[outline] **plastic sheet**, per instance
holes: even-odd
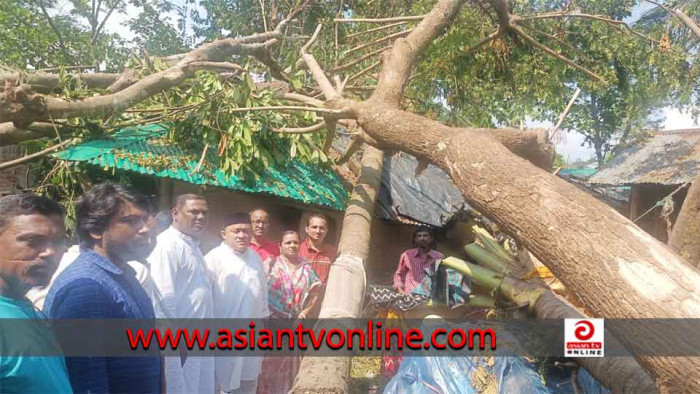
[[[539,372],[539,365],[518,357],[465,357],[405,357],[398,372],[385,388],[384,393],[414,393],[418,394],[455,393],[472,394],[487,393],[491,394],[500,393],[542,394],[555,393],[568,394],[574,392],[571,382],[571,369],[547,368],[543,377]],[[577,382],[580,392],[588,394],[606,394],[611,392],[599,383],[581,367],[577,375]]]
[[[385,387],[384,393],[407,393],[426,394],[451,393],[476,394],[480,393],[493,394],[501,393],[540,394],[574,394],[571,367],[555,367],[552,363],[534,362],[522,357],[505,356],[477,357],[466,352],[464,356],[436,356],[425,353],[421,356],[409,356],[404,358],[396,374]],[[578,368],[576,380],[580,392],[588,394],[606,394],[611,393],[582,368]],[[442,320],[433,320],[427,319],[422,329],[428,333],[434,328],[445,325]]]

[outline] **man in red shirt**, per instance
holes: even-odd
[[[435,261],[444,258],[443,254],[434,249],[434,238],[432,229],[426,226],[420,226],[415,231],[413,237],[413,243],[415,247],[407,250],[401,255],[398,267],[393,277],[394,289],[403,294],[410,294],[422,281],[426,274],[425,269],[434,265]]]
[[[299,256],[304,258],[311,263],[314,270],[324,284],[326,283],[331,265],[337,257],[337,249],[331,245],[324,242],[328,231],[328,220],[324,215],[318,214],[312,214],[309,219],[305,229],[307,237],[300,246]]]
[[[262,209],[254,209],[250,214],[253,236],[250,244],[250,248],[257,252],[260,256],[263,262],[276,257],[280,255],[280,248],[278,243],[270,240],[266,237],[269,227],[269,222],[268,213]]]

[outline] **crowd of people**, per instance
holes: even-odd
[[[338,251],[326,242],[329,220],[321,214],[312,214],[305,225],[304,238],[295,230],[284,231],[279,242],[269,239],[270,219],[265,209],[225,214],[220,231],[222,243],[204,255],[200,247],[200,238],[208,226],[209,208],[205,198],[194,193],[177,196],[169,214],[156,214],[147,198],[129,187],[112,183],[94,185],[76,202],[75,233],[79,245],[68,247],[63,208],[53,200],[29,194],[10,195],[0,198],[0,290],[0,318],[41,319],[154,319],[257,318],[302,319],[317,316],[330,268]],[[179,357],[46,357],[0,356],[0,392],[25,392],[236,393],[281,393],[290,390],[299,366],[299,357],[190,357],[182,352]],[[416,247],[403,253],[394,281],[396,289],[404,293],[421,281],[425,267],[442,256],[432,249],[432,233],[418,231],[414,240]],[[49,341],[49,334],[38,332],[33,336]]]

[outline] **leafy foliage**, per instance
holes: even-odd
[[[145,50],[154,55],[167,55],[181,52],[187,49],[184,28],[181,32],[166,14],[179,9],[166,0],[106,0],[92,3],[86,0],[71,0],[59,2],[53,0],[19,1],[2,0],[0,4],[0,24],[4,33],[0,38],[0,58],[4,64],[21,70],[30,69],[53,68],[63,66],[91,65],[100,71],[117,72],[122,70],[130,52],[141,53]],[[136,37],[129,43],[119,35],[106,33],[104,26],[110,23],[116,12],[125,12],[128,2],[142,10],[139,14],[126,23]]]
[[[156,96],[138,106],[127,116],[110,120],[103,126],[113,129],[136,123],[164,123],[170,127],[169,141],[198,152],[206,145],[217,153],[218,165],[224,172],[241,175],[245,179],[255,178],[262,170],[272,165],[284,165],[289,158],[297,158],[303,162],[322,164],[328,161],[326,155],[317,148],[323,144],[322,136],[314,134],[288,134],[272,131],[276,128],[310,125],[318,121],[314,112],[297,111],[287,114],[274,111],[241,111],[241,108],[247,108],[285,105],[275,97],[275,92],[267,90],[258,90],[252,78],[247,74],[223,77],[209,72],[199,71],[186,85]]]
[[[515,35],[508,34],[472,52],[468,49],[498,28],[498,18],[485,2],[473,2],[464,7],[455,24],[431,46],[413,74],[405,96],[405,108],[456,126],[519,126],[531,120],[554,121],[577,87],[584,91],[563,126],[585,135],[586,143],[596,148],[599,163],[643,129],[658,125],[658,109],[668,105],[689,106],[698,101],[698,64],[676,47],[665,44],[666,28],[653,23],[645,27],[651,41],[604,22],[577,18],[538,19],[520,22],[523,29],[537,40],[608,81],[602,84],[539,50]],[[182,52],[192,45],[185,28],[191,9],[197,38],[207,40],[228,36],[243,36],[270,29],[304,2],[306,8],[287,29],[286,34],[311,34],[319,22],[326,26],[311,51],[329,73],[350,77],[350,87],[368,87],[376,84],[379,56],[362,57],[391,43],[385,37],[414,27],[415,21],[369,32],[378,25],[332,22],[335,17],[384,17],[425,14],[434,6],[433,0],[310,1],[204,0],[188,0],[180,7],[166,0],[132,1],[142,12],[126,24],[137,36],[130,44],[103,33],[92,39],[102,20],[86,0],[70,0],[73,10],[53,17],[54,30],[35,2],[21,2],[17,5],[1,4],[0,21],[15,23],[14,39],[27,46],[18,51],[0,38],[0,54],[12,64],[21,68],[96,62],[110,71],[133,67],[142,78],[165,67],[152,57]],[[243,111],[239,108],[282,105],[272,92],[257,89],[255,82],[271,80],[269,72],[254,60],[245,66],[249,73],[221,75],[199,72],[180,87],[155,96],[126,113],[102,119],[73,119],[68,123],[82,128],[85,139],[98,136],[120,127],[142,123],[166,123],[171,126],[170,141],[200,152],[206,146],[217,153],[218,164],[226,171],[252,177],[263,168],[295,157],[320,164],[328,160],[317,148],[324,142],[321,135],[278,134],[273,129],[282,127],[307,126],[318,121],[312,112]],[[511,0],[511,14],[525,16],[560,10],[602,14],[618,20],[628,17],[638,1],[585,0],[576,2],[541,0]],[[299,45],[285,40],[276,46],[274,55],[287,69],[292,88],[310,93],[314,84],[307,72],[296,69]],[[62,97],[77,99],[96,93],[81,86],[71,86],[66,77]],[[119,0],[104,0],[104,7],[121,10],[127,4]],[[54,32],[56,36],[31,34],[33,25]],[[133,46],[150,54],[148,61],[142,55],[126,57]],[[366,98],[367,90],[347,89],[348,94]],[[70,61],[59,52],[66,48]],[[685,8],[693,13],[695,2]],[[352,61],[356,65],[337,70]]]

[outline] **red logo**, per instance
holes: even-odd
[[[584,341],[588,340],[593,337],[594,333],[595,333],[595,329],[593,325],[590,321],[585,320],[581,320],[575,324],[576,328],[575,327],[574,333],[575,337],[579,340]]]
[[[604,357],[604,319],[565,319],[564,326],[564,355],[567,357]]]

